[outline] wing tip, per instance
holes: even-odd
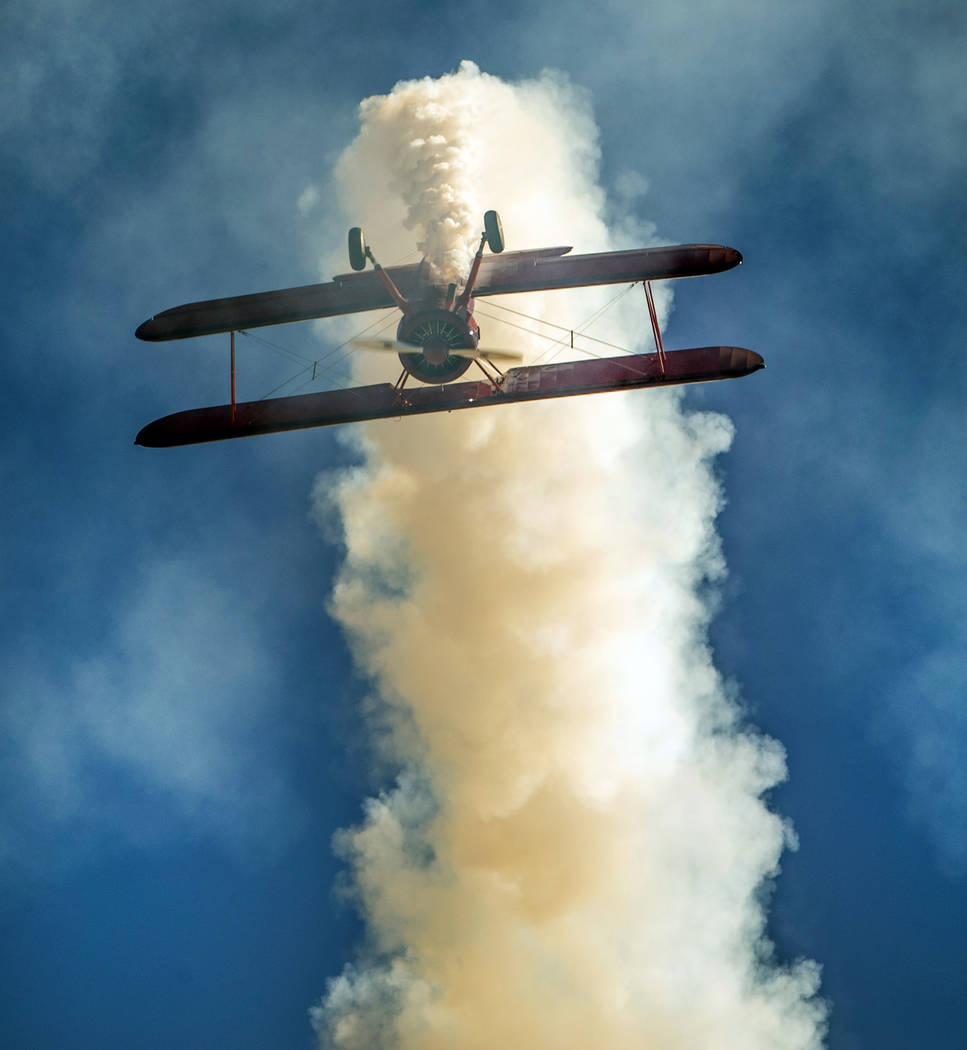
[[[140,324],[136,329],[135,334],[138,339],[145,341],[157,341],[158,337],[155,324],[155,317],[152,317]]]

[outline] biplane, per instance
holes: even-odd
[[[739,347],[719,346],[672,350],[664,348],[651,287],[653,281],[712,274],[731,269],[743,261],[739,252],[729,247],[701,244],[571,255],[569,246],[506,252],[498,213],[488,210],[475,254],[463,284],[440,284],[429,261],[383,269],[357,226],[349,232],[350,273],[337,276],[332,282],[186,304],[161,312],[138,326],[139,339],[157,341],[230,333],[231,401],[227,404],[179,412],[147,424],[136,437],[136,444],[149,447],[169,447],[313,427],[639,388],[739,378],[765,366],[760,354]],[[500,368],[521,355],[479,346],[480,330],[474,315],[475,299],[514,293],[640,282],[643,286],[655,344],[655,352]],[[242,402],[236,400],[235,333],[258,327],[393,308],[401,312],[395,340],[356,340],[357,347],[396,351],[403,370],[397,382]],[[483,378],[457,382],[474,365]],[[423,385],[406,387],[411,378]]]

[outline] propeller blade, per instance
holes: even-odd
[[[478,347],[474,349],[456,349],[450,351],[450,355],[460,357],[481,358],[487,360],[521,361],[524,356],[521,352],[510,350],[491,348]]]
[[[414,352],[417,348],[389,339],[368,339],[358,338],[350,341],[350,345],[357,349],[398,352]]]
[[[517,351],[479,347],[475,349],[456,349],[448,351],[452,356],[474,358],[497,361],[521,361],[524,355]],[[350,345],[359,349],[381,351],[388,351],[396,353],[418,353],[420,348],[391,339],[353,339]]]

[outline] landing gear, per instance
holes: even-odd
[[[499,254],[504,250],[504,241],[502,227],[499,215],[496,210],[489,210],[485,212],[484,221],[486,240],[492,253]]]
[[[358,227],[354,227],[349,230],[348,239],[348,247],[350,263],[353,270],[358,271],[365,269],[367,259],[366,250],[366,245],[362,229]]]

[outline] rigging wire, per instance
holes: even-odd
[[[569,339],[558,338],[519,324],[489,312],[478,303],[477,312],[525,333],[547,341],[552,345],[539,354],[533,363],[538,363],[551,354],[547,361],[553,361],[566,347],[598,360],[603,356],[590,349],[575,345],[575,335],[580,335],[583,340],[629,355],[634,352],[627,348],[587,334],[582,330],[599,319],[640,282],[633,282],[619,292],[577,326],[572,328],[544,320],[489,300],[486,305],[505,314],[510,314],[569,335]],[[262,396],[261,401],[269,398],[311,372],[310,376],[295,389],[300,390],[314,381],[321,371],[332,382],[341,382],[341,377],[333,370],[349,359],[353,352],[350,348],[353,341],[374,330],[381,331],[389,327],[395,320],[395,310],[390,310],[340,344],[328,350],[318,358],[311,360],[291,348],[244,330],[238,333],[304,367]]]
[[[296,389],[302,389],[314,380],[320,372],[333,382],[341,381],[334,369],[350,357],[351,349],[337,357],[344,350],[356,339],[374,329],[382,330],[394,320],[395,311],[387,311],[373,322],[340,344],[332,348],[315,360],[311,360],[288,348],[247,331],[239,332],[248,338],[303,366],[298,372],[288,378],[264,395],[260,400],[265,400],[309,373],[312,374]]]
[[[589,335],[581,330],[597,320],[635,287],[638,282],[634,282],[626,287],[576,327],[572,328],[537,318],[518,310],[488,301],[487,306],[566,333],[571,337],[570,341],[545,334],[515,323],[478,308],[482,316],[488,316],[509,326],[545,340],[558,347],[549,360],[553,360],[564,348],[572,348],[588,356],[599,358],[603,356],[589,349],[575,345],[573,339],[574,335],[580,334],[583,339],[625,354],[634,353],[627,348]],[[550,348],[540,353],[533,363],[538,363],[550,352]]]
[[[322,372],[334,383],[341,379],[333,369],[350,358],[352,351],[348,350],[340,356],[336,357],[356,339],[376,329],[378,333],[386,328],[394,318],[395,310],[385,314],[340,344],[332,348],[318,358],[311,360],[286,347],[246,331],[239,332],[296,363],[304,365],[299,372],[285,380],[264,395],[260,400],[265,400],[296,381],[311,370],[311,376],[295,389],[300,390],[315,380],[318,373]],[[391,266],[409,265],[414,263],[418,254],[412,251]]]

